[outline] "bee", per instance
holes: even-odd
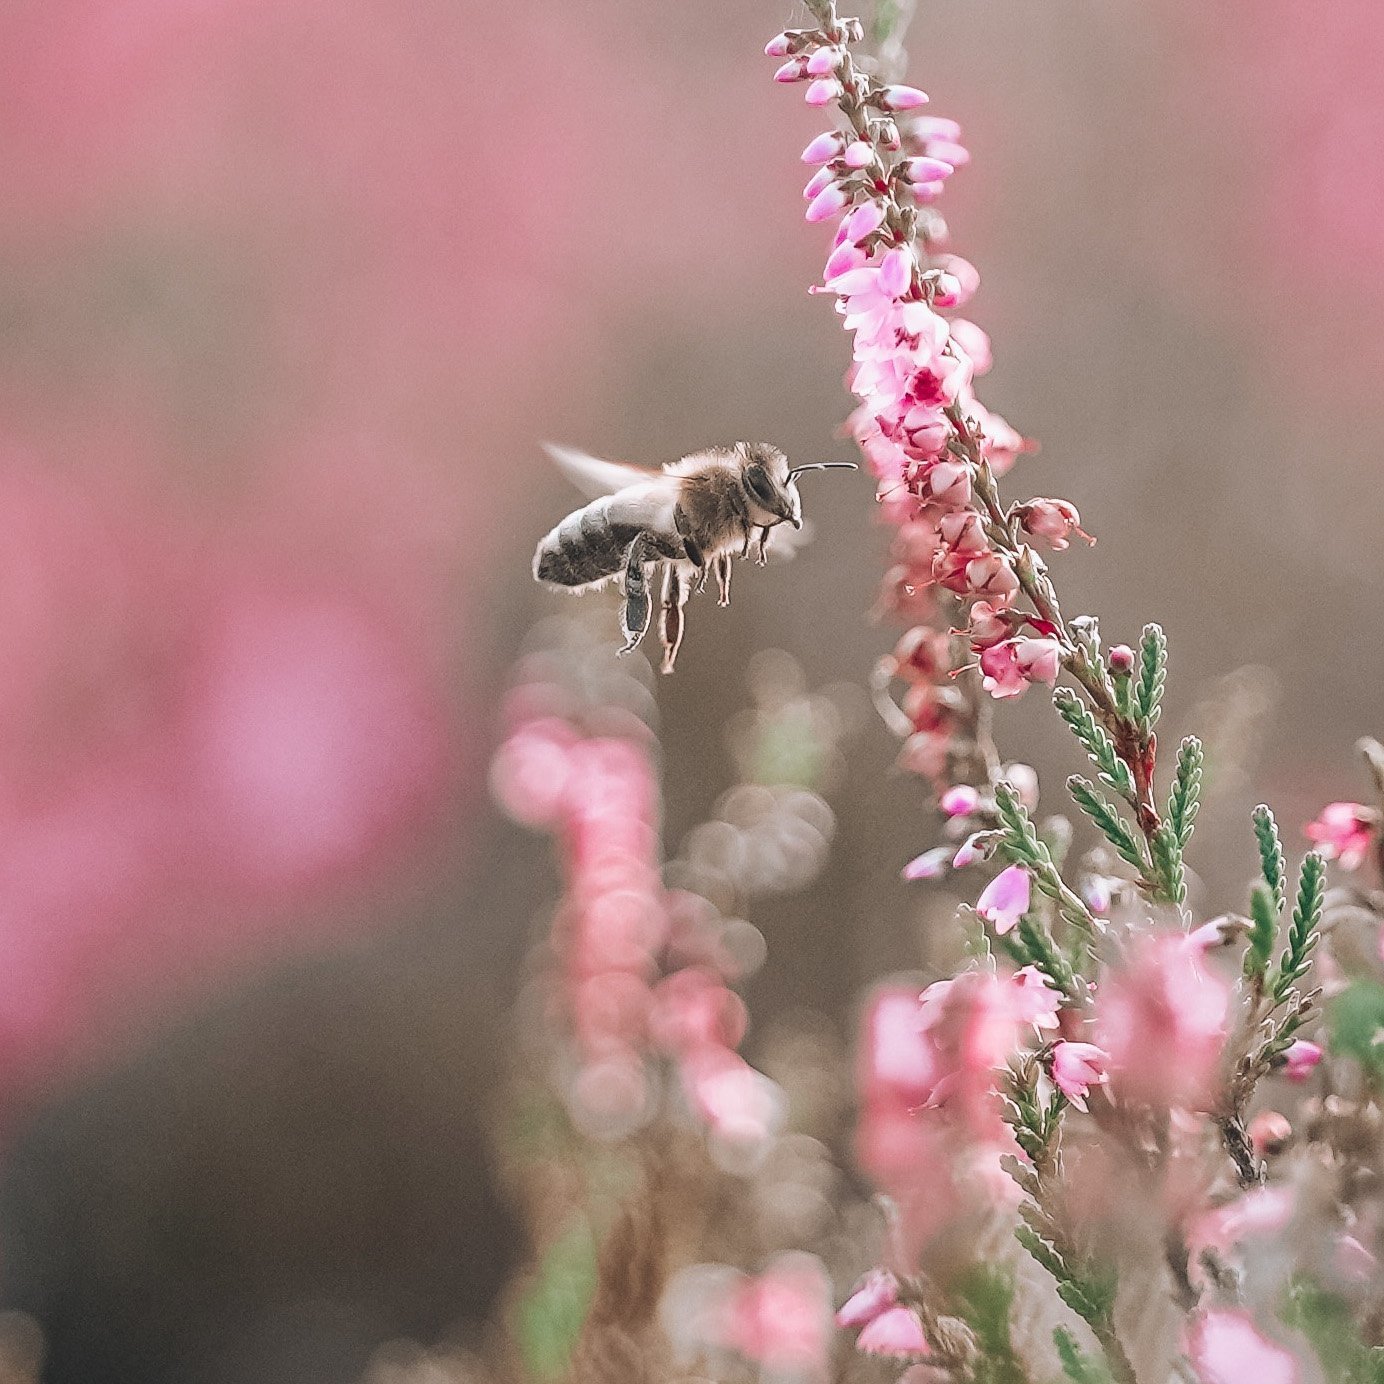
[[[648,630],[652,613],[652,583],[661,580],[662,671],[672,673],[684,630],[684,608],[693,590],[702,590],[710,574],[715,576],[721,607],[729,604],[732,558],[751,558],[763,565],[771,530],[783,523],[802,528],[801,500],[795,479],[806,470],[855,469],[850,462],[826,462],[790,467],[784,453],[768,443],[739,443],[693,453],[656,471],[602,460],[563,446],[545,445],[557,465],[592,501],[564,519],[539,542],[532,565],[535,579],[582,594],[617,579],[625,595],[620,618],[624,654],[635,648]]]

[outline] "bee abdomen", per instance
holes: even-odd
[[[626,527],[611,525],[601,500],[570,515],[543,539],[535,556],[534,573],[539,580],[563,586],[581,586],[613,576],[622,568],[626,551],[635,534],[633,530],[623,534],[620,530]]]

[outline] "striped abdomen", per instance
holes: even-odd
[[[535,578],[565,587],[580,587],[612,577],[624,569],[631,544],[642,532],[653,549],[650,557],[681,558],[686,554],[676,531],[659,532],[660,507],[630,503],[637,498],[624,492],[611,496],[604,496],[569,515],[539,543],[534,560]]]

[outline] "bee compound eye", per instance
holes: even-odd
[[[755,502],[771,512],[777,512],[780,503],[778,494],[766,468],[762,464],[754,463],[747,467],[744,474],[745,487]]]

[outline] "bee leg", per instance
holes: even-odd
[[[660,633],[663,649],[662,673],[668,674],[673,672],[685,627],[684,606],[691,592],[691,578],[675,563],[664,564]]]
[[[767,564],[767,545],[770,535],[770,528],[766,526],[758,530],[756,546],[754,557],[756,564],[762,566]]]
[[[641,534],[631,544],[627,554],[624,581],[625,603],[621,613],[621,627],[626,643],[619,653],[624,654],[634,650],[647,631],[652,613],[648,585],[648,573],[646,569],[651,555],[651,546]]]
[[[730,588],[732,569],[732,561],[729,554],[721,554],[715,560],[715,569],[718,587],[718,606],[727,607],[730,603]]]

